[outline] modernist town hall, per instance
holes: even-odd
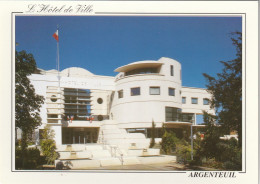
[[[205,89],[182,86],[182,74],[181,65],[178,61],[168,58],[163,57],[156,61],[152,60],[134,62],[114,69],[118,73],[115,77],[96,75],[82,68],[73,67],[65,69],[59,73],[55,70],[44,71],[40,70],[35,74],[30,75],[31,82],[34,86],[36,93],[45,97],[45,101],[41,109],[42,126],[36,130],[36,144],[38,144],[41,137],[40,133],[46,125],[50,125],[54,131],[56,144],[58,148],[69,146],[97,144],[115,146],[127,154],[131,148],[140,149],[148,149],[150,144],[152,121],[156,126],[156,143],[161,141],[160,135],[163,123],[166,128],[181,132],[186,127],[197,126],[196,119],[196,114],[202,114],[204,110],[214,115],[214,109],[210,109],[209,102],[211,96]]]

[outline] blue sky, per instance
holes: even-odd
[[[159,17],[143,16],[77,16],[16,16],[16,33],[15,31],[16,41],[20,44],[16,47],[17,51],[25,50],[29,53],[33,54],[39,68],[47,70],[56,68],[56,41],[52,36],[56,30],[57,24],[59,24],[60,52],[60,66],[61,70],[69,67],[82,67],[97,75],[102,75],[115,76],[117,73],[113,71],[118,67],[132,62],[144,60],[157,60],[162,57],[169,57],[179,61],[182,65],[182,85],[185,86],[205,88],[206,81],[202,75],[203,72],[214,76],[223,69],[219,61],[227,61],[235,58],[236,51],[230,39],[230,33],[236,31],[242,31],[242,17],[167,17],[163,16]]]

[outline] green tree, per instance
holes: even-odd
[[[45,126],[45,127],[41,136],[42,136],[42,139],[40,143],[41,147],[42,154],[46,157],[47,164],[54,164],[54,161],[59,158],[59,153],[56,152],[56,144],[54,139],[53,139],[55,135],[54,130],[50,129],[49,125]]]
[[[221,131],[220,133],[220,128],[217,124],[216,126],[216,121],[217,117],[213,115],[207,114],[209,113],[204,112],[204,121],[206,126],[205,130],[204,139],[205,140],[201,141],[201,145],[199,151],[198,149],[199,155],[204,156],[207,158],[214,158],[220,154],[219,151],[216,146],[220,141]]]
[[[41,125],[41,119],[39,114],[41,105],[43,102],[43,97],[35,93],[35,90],[28,77],[30,75],[37,70],[36,63],[32,54],[28,54],[24,51],[18,52],[16,50],[15,59],[15,127],[22,129],[22,133],[21,148],[23,152],[27,148],[28,144],[28,139],[32,134],[35,128]]]
[[[239,31],[232,34],[232,38],[231,39],[237,51],[236,58],[232,60],[226,62],[222,61],[221,62],[224,66],[222,72],[217,74],[217,78],[216,78],[204,73],[204,77],[206,78],[208,82],[207,87],[208,91],[214,96],[210,101],[211,107],[216,108],[217,112],[217,122],[221,125],[222,131],[226,133],[230,133],[230,131],[237,131],[238,135],[239,143],[240,148],[242,145],[242,35]]]
[[[149,148],[150,146],[150,148],[154,147],[155,143],[155,124],[153,119],[152,123],[151,136],[151,140]]]
[[[161,147],[161,151],[166,154],[169,154],[173,152],[174,150],[175,152],[176,146],[177,141],[178,143],[178,139],[175,134],[176,133],[170,132],[169,133],[166,129],[164,124],[163,123],[162,130],[162,136]]]

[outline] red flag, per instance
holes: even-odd
[[[59,39],[58,34],[58,29],[53,35],[53,36],[56,40],[58,43]]]

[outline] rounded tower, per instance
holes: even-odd
[[[173,107],[177,109],[181,108],[181,89],[182,85],[181,80],[181,65],[178,61],[168,58],[163,57],[157,61],[144,61],[134,62],[124,66],[119,67],[115,71],[120,73],[116,76],[115,85],[115,92],[113,97],[113,101],[111,109],[111,117],[118,122],[121,128],[127,128],[150,127],[152,121],[159,123],[167,121],[166,120],[167,107]]]

